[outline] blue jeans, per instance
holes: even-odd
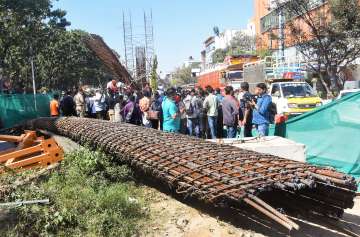
[[[208,123],[211,136],[212,139],[216,139],[217,122],[217,117],[215,116],[209,116],[207,117],[208,119]]]
[[[237,128],[234,126],[226,126],[227,132],[227,138],[236,138]]]
[[[190,136],[194,136],[194,129],[195,131],[195,135],[196,137],[200,137],[200,122],[198,118],[188,118],[187,121],[187,125],[188,131]]]
[[[256,127],[257,131],[260,136],[268,136],[269,134],[269,124],[258,124],[260,125],[256,125]]]

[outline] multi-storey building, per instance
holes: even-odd
[[[284,14],[279,6],[279,0],[254,0],[254,17],[256,37],[257,38],[256,45],[257,49],[269,49],[273,51],[273,55],[284,57],[287,59],[292,59],[301,60],[301,54],[297,51],[294,43],[290,35],[288,34],[289,30],[286,26],[286,22],[290,20],[286,14]],[[310,0],[310,11],[318,14],[321,10],[326,16],[328,7],[328,0]],[[359,68],[360,58],[354,62],[357,66],[351,68],[349,78],[354,79],[360,79],[360,66]],[[285,3],[290,0],[281,0],[280,3]],[[304,30],[307,30],[306,24],[304,24]]]
[[[240,30],[232,29],[228,29],[219,34],[220,35],[211,36],[204,41],[204,48],[202,52],[201,53],[201,65],[203,70],[205,70],[209,68],[214,66],[213,64],[212,57],[213,53],[218,49],[225,49],[230,46],[232,39],[239,33],[241,33],[248,36],[255,37],[255,23],[252,19],[248,24],[246,29]]]
[[[283,13],[282,9],[278,6],[279,0],[254,0],[255,9],[254,15],[256,32],[257,40],[257,48],[276,50],[285,47],[285,56],[290,57],[296,56],[296,51],[290,37],[287,35],[286,22],[290,19],[287,19],[287,15]],[[327,0],[310,0],[311,6],[310,4],[311,11],[319,11],[327,7]],[[281,31],[281,25],[285,26],[285,30]],[[285,3],[289,0],[283,0],[279,3]]]

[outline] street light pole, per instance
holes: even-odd
[[[279,49],[280,57],[283,59],[285,55],[284,53],[285,47],[285,26],[284,11],[282,5],[279,10],[279,16],[278,14],[279,20]]]
[[[36,93],[35,75],[34,58],[34,54],[32,44],[32,37],[30,37],[29,42],[30,40],[29,45],[30,46],[29,49],[30,61],[32,73],[32,83],[33,87],[34,105],[36,112],[37,110]],[[29,15],[28,19],[29,27],[30,27],[32,18]]]
[[[32,73],[32,80],[33,90],[34,102],[35,110],[37,110],[36,92],[35,76],[35,72],[34,61],[32,51],[32,47],[30,46],[31,55],[30,57],[30,61]]]

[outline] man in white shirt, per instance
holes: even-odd
[[[207,112],[208,126],[210,130],[211,137],[212,139],[216,139],[217,122],[218,110],[218,100],[216,96],[215,96],[213,92],[214,92],[213,88],[210,86],[209,86],[206,88],[208,95],[205,99],[203,105],[203,107]]]

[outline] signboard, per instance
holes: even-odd
[[[256,56],[252,55],[242,55],[240,56],[235,57],[231,56],[227,56],[224,61],[227,65],[235,65],[247,63],[252,62],[258,61],[260,59]]]
[[[305,75],[303,73],[299,72],[286,72],[284,73],[283,74],[283,79],[287,79],[300,80],[305,80]]]

